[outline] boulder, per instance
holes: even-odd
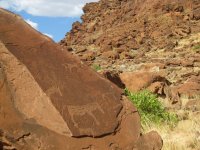
[[[169,83],[169,81],[163,77],[159,75],[159,73],[148,72],[144,71],[139,71],[141,72],[124,72],[120,74],[120,78],[121,80],[125,85],[131,92],[137,92],[141,90],[145,90],[145,89],[149,90],[154,93],[161,95],[166,95],[165,91],[164,89],[168,87]]]
[[[197,8],[193,10],[193,19],[198,20],[200,20],[200,8]]]
[[[150,137],[143,139],[141,135],[140,126],[140,118],[136,108],[123,95],[122,91],[114,84],[99,75],[91,69],[81,63],[81,61],[48,38],[29,26],[22,18],[6,10],[0,9],[0,131],[3,131],[0,135],[0,149],[22,149],[27,150],[44,149],[53,150],[57,149],[62,150],[71,150],[90,149],[99,150],[106,149],[111,150],[116,144],[119,149],[138,148],[137,142],[150,144],[144,149],[151,150],[156,148],[160,150],[162,146],[160,137],[155,135],[156,142]]]
[[[103,52],[102,55],[103,58],[110,59],[114,60],[119,59],[119,54],[117,52],[113,51],[106,51],[108,52]]]
[[[147,64],[142,64],[140,68],[141,70],[153,72],[158,72],[162,69],[165,69],[166,67],[166,65],[162,63],[145,63]]]
[[[84,56],[81,56],[81,60],[87,61],[91,61],[95,59],[96,53],[94,52],[89,52],[85,54],[82,55]]]
[[[179,91],[177,92],[181,94],[180,95],[185,97],[185,96],[189,98],[193,98],[199,96],[200,94],[200,76],[193,76],[184,83],[178,86],[176,90]]]

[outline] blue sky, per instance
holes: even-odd
[[[0,0],[0,7],[7,9],[16,13],[22,16],[27,23],[28,23],[37,30],[44,34],[48,35],[49,37],[53,38],[54,41],[58,42],[62,39],[63,39],[66,33],[70,31],[72,26],[73,22],[77,21],[81,21],[80,17],[82,14],[82,8],[86,3],[91,2],[95,2],[99,0]]]
[[[41,32],[42,33],[48,34],[53,37],[54,41],[58,42],[59,41],[64,38],[65,34],[69,31],[71,30],[72,24],[76,21],[81,21],[80,18],[81,17],[48,17],[34,16],[29,14],[24,11],[20,11],[22,12],[14,12],[16,13],[23,17],[26,20],[28,20],[32,22],[37,24],[37,30]]]

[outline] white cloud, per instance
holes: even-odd
[[[35,29],[38,30],[38,23],[34,22],[29,19],[26,19],[28,20],[24,20]]]
[[[38,23],[32,21],[29,19],[24,20],[31,26],[35,29],[38,30],[39,25],[38,24]],[[52,39],[53,39],[53,35],[46,33],[41,33],[51,38]]]
[[[59,17],[73,17],[80,16],[82,13],[82,8],[86,3],[98,1],[99,0],[0,0],[0,6],[7,9],[11,9],[17,11],[21,11],[23,10],[32,15],[39,16]]]
[[[9,4],[8,1],[2,1],[0,0],[0,7],[5,8],[9,8]]]
[[[26,19],[28,20],[24,20],[35,29],[38,30],[38,23],[34,22],[29,19]],[[51,38],[52,39],[53,39],[53,35],[46,33],[41,33]]]
[[[51,38],[52,40],[53,38],[53,36],[52,35],[47,33],[42,33],[45,35]]]

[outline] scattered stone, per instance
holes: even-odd
[[[95,59],[96,55],[96,53],[94,52],[88,52],[90,53],[83,54],[83,57],[82,55],[81,60],[86,61],[91,61]]]
[[[119,54],[117,52],[113,51],[109,51],[102,53],[102,57],[105,58],[111,59],[114,60],[119,59]]]

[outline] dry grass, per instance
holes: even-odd
[[[142,121],[143,131],[145,133],[149,132],[153,130],[158,132],[161,136],[163,140],[164,145],[163,146],[163,150],[200,150],[200,111],[198,106],[196,110],[194,110],[189,107],[188,106],[186,110],[186,105],[189,101],[188,97],[184,96],[180,98],[181,103],[179,107],[177,108],[172,108],[175,106],[173,106],[169,103],[162,103],[168,101],[167,99],[162,99],[162,101],[160,97],[159,101],[156,96],[146,91],[142,91],[138,93],[133,93],[129,92],[126,88],[126,93],[131,101],[137,106],[138,110],[140,113]],[[157,121],[158,117],[156,117],[156,120],[151,117],[151,113],[153,113],[152,115],[156,116],[157,114],[156,112],[160,112],[164,114],[176,114],[179,119],[175,121],[173,118],[168,120],[165,117],[165,115],[163,116],[158,115],[160,117],[164,117],[164,120],[160,121]],[[165,107],[168,107],[170,112],[160,111],[160,106],[162,106],[165,105]],[[197,95],[196,100],[200,100],[198,96]],[[144,113],[147,111],[149,113]],[[150,111],[153,110],[152,112]]]
[[[196,112],[188,111],[182,109],[176,112],[177,114],[188,115],[184,118],[188,118],[185,120],[180,120],[176,126],[174,127],[172,127],[168,125],[163,124],[161,125],[149,124],[149,126],[145,126],[144,129],[144,131],[145,133],[153,130],[157,131],[161,136],[163,140],[163,150],[200,150],[200,112]]]
[[[177,46],[176,49],[180,49],[186,47],[192,43],[199,43],[200,41],[200,33],[196,33],[196,34],[191,35],[187,38],[181,39],[179,42],[178,48]]]

